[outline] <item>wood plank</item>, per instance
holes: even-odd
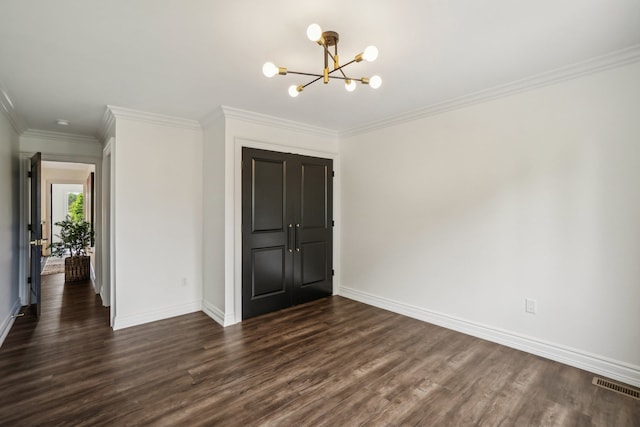
[[[93,291],[90,283],[65,284],[60,275],[44,276],[41,320],[19,317],[0,351],[0,425],[243,425],[284,425],[345,426],[368,425],[509,426],[513,425],[640,426],[640,402],[590,385],[593,374],[532,355],[342,298],[332,297],[247,320],[224,329],[200,312],[113,332],[108,326],[109,314]]]

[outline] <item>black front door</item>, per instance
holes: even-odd
[[[243,270],[242,277],[243,319],[331,295],[332,285],[332,160],[247,148],[243,148],[242,193]]]

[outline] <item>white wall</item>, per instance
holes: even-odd
[[[19,223],[18,174],[18,148],[19,138],[6,117],[0,112],[0,247],[0,344],[1,346],[13,323],[11,316],[17,312],[20,307],[18,279],[18,233]]]
[[[640,63],[596,74],[341,140],[342,176],[342,282],[345,295],[576,365],[604,372],[633,384],[640,383]],[[537,315],[525,313],[525,297],[537,300]]]
[[[202,172],[202,132],[199,123],[111,107],[116,119],[114,145],[111,152],[115,158],[112,172],[114,180],[111,224],[114,234],[113,248],[115,263],[115,310],[114,329],[121,328],[200,310],[202,299],[202,226],[203,177]]]
[[[204,223],[203,230],[204,234],[203,255],[203,311],[219,323],[224,325],[225,299],[225,193],[225,120],[221,110],[203,123],[204,138],[203,157],[203,195]]]

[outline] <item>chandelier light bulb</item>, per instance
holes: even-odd
[[[364,51],[362,55],[362,58],[369,62],[371,62],[378,58],[378,50],[375,46],[371,45],[373,46],[368,46]]]
[[[294,98],[298,96],[299,94],[298,87],[295,85],[291,85],[288,90],[289,95]]]
[[[262,67],[262,71],[265,76],[269,78],[274,76],[278,73],[279,69],[274,64],[270,62],[266,62]]]
[[[355,81],[351,80],[345,80],[345,87],[348,92],[352,92],[356,89],[356,85]]]
[[[309,25],[307,29],[307,37],[312,41],[316,42],[320,40],[322,36],[322,30],[321,28],[318,24],[314,23],[310,25]]]
[[[382,82],[381,76],[375,75],[371,77],[369,81],[369,84],[371,88],[376,89],[380,87]]]

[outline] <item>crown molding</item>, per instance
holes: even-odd
[[[2,112],[8,120],[15,131],[19,135],[26,131],[27,127],[26,123],[23,118],[19,115],[15,109],[13,104],[7,92],[2,84],[0,82],[0,112]]]
[[[89,144],[100,144],[99,140],[93,136],[80,135],[76,134],[32,129],[28,129],[21,134],[21,138],[28,138],[53,141],[60,141],[70,143]]]
[[[222,105],[221,108],[225,118],[235,119],[251,123],[279,128],[292,131],[327,137],[338,138],[338,132],[334,130],[322,127],[307,124],[277,117],[226,106]]]
[[[566,66],[501,85],[411,111],[389,117],[389,118],[372,122],[343,131],[338,134],[341,139],[409,122],[488,101],[577,78],[609,69],[618,67],[640,61],[640,43],[630,47]]]
[[[115,132],[115,117],[109,107],[106,107],[103,115],[100,126],[98,130],[98,135],[101,140],[106,144],[109,139],[114,136]]]
[[[197,120],[188,119],[136,110],[122,107],[107,105],[107,111],[103,120],[103,131],[106,126],[112,125],[111,121],[116,121],[119,119],[125,119],[150,123],[174,127],[201,130],[200,124]],[[113,116],[112,120],[109,115]]]
[[[214,110],[206,115],[201,119],[199,121],[202,127],[206,128],[210,126],[218,120],[220,119],[224,119],[225,116],[223,111],[221,107],[219,107]]]

